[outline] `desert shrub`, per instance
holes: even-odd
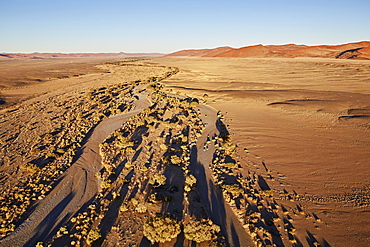
[[[148,167],[144,166],[140,169],[140,171],[145,172],[149,170]]]
[[[233,195],[237,196],[244,193],[243,187],[242,189],[238,184],[233,184],[231,185],[222,185],[222,189],[232,194]]]
[[[103,180],[101,184],[101,188],[104,189],[106,189],[110,187],[111,185],[111,180],[107,179],[108,180]]]
[[[169,196],[164,196],[157,193],[155,193],[151,194],[148,198],[148,202],[149,201],[153,203],[157,203],[162,201],[165,202],[171,202],[173,201],[173,197]]]
[[[127,206],[126,205],[122,205],[121,207],[120,205],[120,212],[125,212],[129,210]]]
[[[160,148],[165,151],[169,148],[166,147],[168,146],[164,144],[160,144]]]
[[[260,193],[262,193],[262,195],[269,197],[273,197],[274,194],[272,190],[264,190]]]
[[[194,100],[190,102],[190,107],[198,107],[199,105],[199,101],[195,99]]]
[[[39,168],[36,164],[29,163],[25,163],[27,164],[24,164],[20,167],[23,169],[27,171],[28,172],[34,173],[39,171],[40,170],[40,166]]]
[[[235,168],[236,167],[236,163],[228,162],[226,163],[224,163],[223,166],[225,166],[229,168]]]
[[[41,152],[42,151],[38,148],[34,148],[36,149],[33,149],[29,152],[34,153],[36,154]]]
[[[190,186],[192,186],[196,183],[197,179],[192,175],[188,175],[187,177],[186,175],[185,183]]]
[[[227,155],[232,155],[236,150],[237,146],[233,143],[230,141],[226,141],[222,144],[222,148],[220,149],[224,150]]]
[[[187,175],[185,179],[185,185],[184,190],[188,192],[191,191],[191,190],[196,182],[198,180],[192,175]]]
[[[147,210],[147,208],[145,204],[144,203],[140,203],[136,206],[135,210],[139,213],[145,213]]]
[[[130,198],[130,203],[131,201],[132,205],[136,207],[139,203],[139,201],[137,199],[133,198],[131,200]]]
[[[159,202],[160,200],[160,199],[157,193],[155,193],[151,194],[148,198],[148,202],[149,201],[153,203]]]
[[[209,241],[215,238],[217,233],[220,231],[220,227],[212,222],[211,220],[205,220],[201,221],[195,220],[193,220],[184,225],[184,234],[186,239],[200,243],[205,241]]]
[[[59,231],[57,232],[57,236],[61,236],[65,234],[68,234],[68,229],[65,227],[60,227]]]
[[[174,155],[170,157],[170,160],[171,164],[177,165],[181,163],[181,158],[175,155]]]
[[[87,236],[86,242],[88,245],[92,245],[92,243],[96,242],[98,239],[102,237],[102,236],[98,230],[93,229],[91,230],[90,230]]]
[[[135,143],[132,141],[128,141],[125,137],[119,136],[118,138],[120,139],[116,141],[115,144],[118,147],[124,149],[128,147],[130,147],[134,146]]]
[[[150,178],[149,183],[150,184],[157,186],[165,185],[166,183],[166,177],[164,175],[156,174],[154,175]]]
[[[133,167],[132,163],[130,162],[126,162],[125,164],[125,168],[129,168]]]
[[[153,245],[156,241],[157,242],[163,243],[177,237],[177,235],[181,232],[180,225],[177,220],[172,217],[171,215],[167,214],[157,214],[156,216],[149,218],[147,222],[144,225],[144,233],[143,231],[144,236],[148,238],[152,243]]]

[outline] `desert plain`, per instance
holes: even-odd
[[[144,58],[91,57],[87,58],[0,58],[1,79],[0,160],[0,246],[368,246],[370,229],[370,60],[322,58],[278,58],[166,57]]]

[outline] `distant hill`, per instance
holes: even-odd
[[[157,53],[126,53],[122,52],[118,53],[40,53],[34,52],[36,53],[2,53],[1,52],[0,57],[7,58],[37,58],[68,57],[120,57],[149,57],[162,56],[165,54]]]
[[[166,56],[179,56],[198,57],[214,57],[231,50],[235,50],[233,48],[229,47],[217,47],[219,48],[212,49],[208,49],[190,50],[184,50],[169,54],[169,55]]]
[[[370,59],[370,41],[364,41],[362,42],[351,43],[339,45],[326,45],[312,46],[291,44],[281,45],[262,45],[248,46],[240,48],[222,47],[211,49],[201,49],[185,50],[179,51],[166,55],[167,56],[203,57],[233,57],[237,58],[256,57],[264,58],[269,57],[286,57],[290,58],[299,57],[320,57],[327,58],[350,59]]]

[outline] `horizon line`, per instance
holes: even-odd
[[[214,47],[192,48],[184,48],[177,50],[169,52],[129,52],[119,51],[113,52],[109,51],[89,52],[80,51],[78,52],[72,51],[74,52],[62,51],[43,51],[21,52],[10,52],[4,51],[0,52],[0,54],[46,54],[51,53],[62,54],[121,54],[119,53],[126,54],[161,54],[165,55],[173,53],[178,51],[189,50],[215,49],[218,48],[225,47],[229,47],[233,49],[237,49],[254,46],[260,45],[265,46],[273,46],[296,45],[302,45],[311,47],[318,46],[335,46],[348,44],[352,44],[364,42],[370,42],[370,40],[362,40],[360,41],[356,41],[343,43],[329,44],[317,44],[291,43],[270,44],[262,43],[257,43],[239,47],[234,47],[226,45],[222,45]]]

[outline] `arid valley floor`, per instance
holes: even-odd
[[[0,58],[0,224],[0,246],[258,246],[368,246],[370,233],[370,61],[321,58],[211,58],[183,57],[133,58],[96,57],[92,58]]]

